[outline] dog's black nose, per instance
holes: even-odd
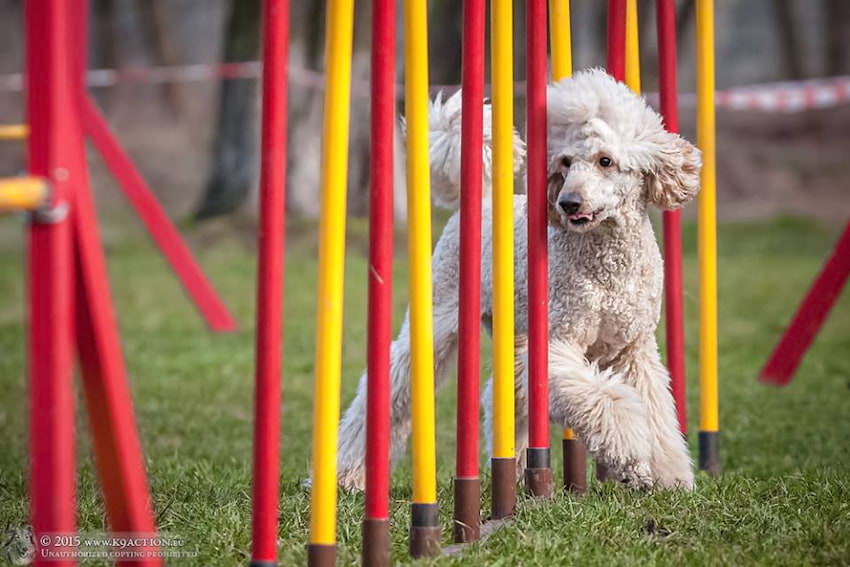
[[[579,210],[583,203],[582,197],[577,192],[572,192],[559,197],[558,204],[565,214],[570,215],[576,214]]]

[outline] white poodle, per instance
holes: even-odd
[[[662,299],[663,264],[648,214],[649,205],[672,210],[688,203],[699,190],[700,153],[691,143],[664,129],[661,118],[644,100],[600,70],[589,70],[548,87],[549,312],[549,357],[550,419],[558,425],[572,427],[591,452],[617,479],[641,488],[693,488],[694,479],[687,445],[678,429],[668,372],[660,360],[655,337]],[[433,253],[435,383],[439,387],[452,366],[457,345],[459,220],[457,213],[450,219]],[[460,189],[460,97],[458,93],[443,103],[439,97],[430,108],[430,153],[434,198],[443,205],[456,206]],[[527,372],[526,196],[515,195],[516,446],[520,463],[527,445]],[[340,423],[338,480],[346,487],[360,490],[364,485],[366,375],[362,375],[357,394]],[[409,331],[407,318],[391,348],[392,415],[393,458],[403,452],[410,429]],[[481,318],[488,329],[492,311],[491,231],[483,230]],[[485,186],[490,186],[490,108],[485,106]],[[492,380],[483,395],[487,436],[492,431]],[[515,132],[514,154],[518,172],[524,156],[524,146]],[[487,198],[483,205],[483,227],[491,227],[492,205]]]

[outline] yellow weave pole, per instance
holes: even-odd
[[[626,6],[625,69],[625,81],[628,87],[639,95],[641,91],[640,61],[639,38],[639,24],[637,4],[637,0],[627,0]]]
[[[404,18],[405,40],[405,101],[407,128],[407,176],[410,313],[412,446],[412,518],[410,540],[411,554],[416,557],[439,553],[439,526],[436,499],[436,466],[435,431],[431,249],[431,216],[429,162],[427,0],[405,0]]]
[[[697,43],[697,129],[698,145],[702,152],[701,189],[698,198],[699,321],[699,370],[700,404],[699,461],[701,469],[714,473],[719,472],[718,438],[719,424],[718,392],[717,295],[716,220],[716,171],[715,110],[714,9],[713,0],[697,0],[696,9]]]
[[[6,141],[23,140],[27,138],[29,134],[29,129],[27,125],[23,124],[19,124],[15,125],[0,125],[0,141]]]
[[[549,4],[550,16],[549,20],[550,28],[551,56],[553,81],[557,82],[572,75],[572,56],[571,33],[570,0],[550,0]],[[562,432],[562,445],[564,464],[564,485],[570,492],[583,493],[586,488],[586,451],[583,444],[576,436],[572,428],[564,428]]]
[[[45,179],[38,177],[15,177],[0,179],[0,212],[33,210],[46,203],[49,197],[49,188]]]
[[[572,75],[571,23],[570,14],[570,0],[550,0],[549,7],[550,41],[552,73],[554,83]]]
[[[549,6],[550,12],[550,32],[552,71],[553,81],[557,82],[572,75],[571,25],[570,14],[570,0],[550,0]],[[563,428],[563,440],[574,440],[575,436],[572,428]]]
[[[329,0],[327,4],[326,55],[326,87],[324,102],[319,260],[315,373],[311,504],[309,564],[325,565],[329,554],[333,555],[336,538],[337,458],[338,423],[340,408],[340,385],[342,334],[347,169],[348,155],[350,87],[354,0]]]
[[[513,205],[514,181],[513,150],[513,0],[491,0],[491,61],[493,130],[492,134],[493,152],[492,230],[493,234],[493,429],[492,474],[492,518],[497,519],[512,515],[515,507],[515,413],[514,384],[515,362],[514,339],[514,228]]]

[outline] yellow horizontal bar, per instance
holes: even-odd
[[[0,178],[0,212],[35,209],[47,202],[49,194],[48,184],[45,179],[38,177],[15,177],[13,178]]]
[[[29,132],[29,127],[25,124],[19,124],[15,125],[0,125],[0,141],[21,140],[28,138]]]

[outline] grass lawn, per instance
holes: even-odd
[[[720,354],[723,475],[715,479],[700,474],[695,493],[638,494],[619,487],[594,484],[582,499],[559,494],[550,505],[533,506],[521,497],[515,522],[459,555],[433,562],[448,565],[768,564],[773,565],[846,564],[850,562],[850,295],[842,297],[790,388],[776,389],[756,384],[756,374],[838,234],[806,221],[786,219],[720,226]],[[217,336],[207,333],[163,263],[143,238],[122,240],[108,249],[112,281],[160,530],[181,537],[200,554],[197,560],[174,560],[175,564],[246,565],[249,546],[255,248],[235,238],[220,241],[199,255],[205,268],[239,318],[241,330],[234,334]],[[304,564],[309,499],[299,486],[309,469],[316,276],[316,243],[306,230],[290,238],[286,285],[285,360],[279,548],[282,565]],[[13,241],[0,250],[0,527],[4,530],[27,524],[25,377],[23,327],[22,255]],[[365,359],[366,262],[363,224],[352,223],[347,266],[343,376],[343,405],[351,398]],[[438,395],[438,463],[444,542],[450,543],[450,487],[454,450],[454,393],[450,387]],[[87,533],[104,529],[104,520],[83,415],[79,417],[79,526]],[[697,289],[694,227],[688,224],[685,235],[687,287],[689,402],[690,430],[696,431]],[[392,475],[393,556],[406,563],[410,464],[402,461]],[[339,505],[340,564],[353,564],[359,556],[362,495],[341,493]],[[396,315],[401,316],[406,294],[404,252],[397,254]]]

